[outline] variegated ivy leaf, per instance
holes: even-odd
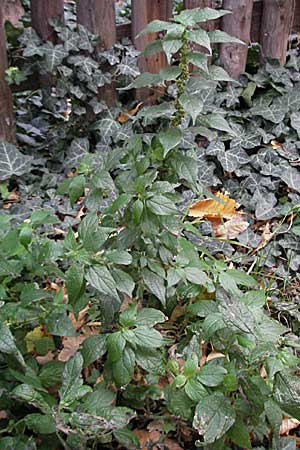
[[[137,65],[137,61],[136,57],[132,57],[128,55],[124,55],[126,56],[122,57],[121,61],[118,65],[118,73],[131,77],[135,78],[136,77],[140,74],[140,71]]]
[[[101,137],[105,138],[113,136],[116,132],[118,132],[121,126],[117,121],[111,118],[107,117],[108,118],[101,119],[95,126],[96,129],[101,133]]]
[[[33,28],[29,27],[25,28],[22,34],[18,39],[19,41],[25,48],[23,51],[23,56],[26,57],[30,57],[35,55],[42,56],[43,54],[43,50],[41,46],[42,42]]]
[[[264,119],[272,122],[277,124],[283,121],[287,112],[286,108],[279,109],[276,105],[272,105],[268,107],[254,107],[250,109],[250,113],[254,115],[262,116]]]
[[[288,187],[297,191],[300,192],[300,172],[295,168],[290,167],[284,170],[281,175],[281,179],[288,185]]]
[[[297,131],[299,139],[300,139],[300,114],[299,112],[295,113],[297,112],[293,113],[292,113],[290,117],[291,117],[291,124],[293,128]]]
[[[89,152],[89,140],[86,138],[77,138],[72,141],[67,153],[67,158],[65,159],[65,163],[67,167],[73,168],[78,167],[78,166],[82,160]]]
[[[243,148],[240,146],[232,146],[230,149],[222,152],[222,151],[217,154],[217,157],[223,168],[225,172],[233,172],[238,168],[243,165],[248,163],[250,160],[250,158]]]
[[[275,207],[277,200],[274,194],[270,193],[262,196],[260,191],[256,190],[255,192],[254,199],[252,199],[256,202],[255,215],[258,220],[267,220],[271,219],[277,215],[277,210]]]
[[[54,72],[58,66],[62,63],[63,59],[68,56],[68,52],[66,50],[63,45],[55,45],[55,46],[50,42],[45,43],[42,48],[45,58],[45,66],[46,70],[50,73]]]
[[[98,63],[90,57],[78,56],[72,56],[68,58],[68,62],[76,67],[79,66],[81,70],[89,76],[94,72],[94,70],[98,68]]]
[[[79,44],[79,48],[82,50],[86,50],[90,53],[94,52],[93,51],[93,46],[92,41],[96,41],[96,36],[92,35],[85,27],[80,24],[78,25],[79,37],[80,35]]]
[[[4,141],[0,141],[0,180],[5,180],[9,178],[14,175],[19,176],[30,171],[31,165],[32,157],[23,155],[14,145]]]
[[[211,43],[232,43],[246,45],[244,42],[239,39],[236,38],[223,31],[219,30],[208,31],[209,38]]]
[[[74,51],[78,51],[79,37],[80,36],[76,33],[67,28],[64,28],[58,35],[59,39],[64,42],[64,47],[67,52]]]

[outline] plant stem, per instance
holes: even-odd
[[[176,81],[177,91],[176,99],[174,105],[176,109],[176,113],[171,123],[171,126],[176,127],[180,125],[185,113],[184,109],[180,103],[180,99],[181,95],[185,92],[187,82],[189,78],[189,74],[188,51],[189,47],[188,46],[188,40],[187,35],[185,30],[182,35],[182,46],[179,52],[179,67],[181,70],[181,74]]]

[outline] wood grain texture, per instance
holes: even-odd
[[[263,10],[261,26],[260,38],[262,49],[262,59],[271,58],[279,60],[280,64],[284,66],[286,59],[286,54],[289,35],[293,27],[292,22],[294,17],[295,7],[295,0],[263,0]]]
[[[5,80],[5,71],[7,68],[6,38],[5,34],[4,23],[4,4],[0,2],[0,140],[5,140],[9,142],[15,142],[15,130],[14,123],[13,104],[12,95],[10,89]]]
[[[241,73],[245,71],[246,63],[247,62],[248,48],[250,41],[251,22],[253,7],[253,0],[239,0],[239,3],[235,0],[224,0],[223,5],[224,9],[232,11],[232,13],[223,17],[222,22],[222,30],[233,36],[238,38],[243,41],[247,45],[237,44],[222,44],[220,47],[220,62],[228,73],[234,78],[238,78]]]
[[[55,17],[59,17],[63,22],[64,16],[64,0],[31,0],[31,17],[32,25],[35,30],[41,38],[46,41],[56,42],[56,34],[54,30],[49,23],[49,18]]]
[[[100,36],[102,45],[106,48],[112,47],[116,41],[116,30],[115,7],[115,0],[78,0],[77,5],[77,16],[78,22],[87,28],[94,34]]]

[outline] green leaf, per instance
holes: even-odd
[[[224,117],[217,113],[213,113],[202,116],[201,117],[201,124],[208,127],[214,128],[218,130],[224,131],[230,134],[234,134],[228,123]]]
[[[68,295],[69,302],[74,306],[76,301],[79,299],[82,293],[82,289],[84,285],[84,271],[83,267],[82,267],[77,264],[72,264],[66,273],[65,283]]]
[[[137,327],[146,326],[151,327],[159,323],[164,323],[167,319],[165,315],[164,315],[162,311],[152,308],[142,308],[137,312],[136,323]]]
[[[68,56],[68,53],[64,47],[64,46],[59,44],[54,46],[52,42],[47,42],[47,43],[43,45],[42,49],[45,56],[45,68],[47,72],[52,73],[56,71],[57,66],[58,66],[62,63],[64,58]]]
[[[177,79],[180,75],[182,73],[181,69],[177,66],[171,66],[163,68],[162,68],[159,73],[161,81],[173,81]]]
[[[166,306],[166,290],[165,286],[164,279],[159,276],[153,272],[147,269],[144,269],[142,273],[144,283],[151,293],[153,294],[159,299],[163,306]]]
[[[130,297],[131,297],[135,288],[135,283],[131,276],[122,270],[115,268],[111,268],[110,272],[114,280],[118,291],[126,294]]]
[[[182,11],[180,14],[174,17],[174,20],[184,25],[193,27],[197,25],[197,23],[201,22],[205,22],[217,19],[227,14],[230,14],[230,11],[223,10],[219,9],[218,10],[209,8],[194,8],[194,9]]]
[[[136,77],[134,81],[129,87],[139,89],[143,87],[149,87],[157,85],[161,82],[161,78],[159,74],[155,74],[148,72],[144,72],[137,77]]]
[[[254,278],[249,275],[241,270],[233,269],[231,269],[226,272],[231,278],[233,278],[238,285],[250,287],[257,286],[258,283],[257,282]]]
[[[177,38],[178,34],[173,37],[174,36],[167,34],[162,41],[162,46],[165,53],[168,61],[170,65],[171,61],[172,55],[176,54],[180,49],[183,45],[182,40]]]
[[[105,255],[107,259],[111,262],[115,264],[124,265],[130,265],[132,262],[132,257],[130,253],[126,251],[114,250],[110,250],[112,251],[107,251]]]
[[[198,168],[197,161],[193,158],[183,153],[177,153],[170,161],[172,167],[176,173],[177,177],[180,179],[185,180],[193,186],[195,186],[197,182],[198,178]]]
[[[146,326],[140,326],[133,330],[136,340],[136,344],[142,347],[149,348],[157,348],[162,346],[164,342],[162,335],[156,330],[154,328],[150,328]]]
[[[138,199],[133,203],[132,208],[132,212],[133,218],[135,223],[138,224],[140,223],[144,207],[143,202],[139,199]]]
[[[295,375],[286,369],[285,371],[277,373],[275,376],[274,391],[274,398],[283,410],[293,417],[299,420],[300,418],[300,385],[299,376]]]
[[[127,194],[123,193],[116,199],[108,209],[105,213],[112,214],[127,206],[130,201],[132,197],[130,194]]]
[[[123,447],[124,447],[129,450],[135,450],[139,448],[140,444],[139,440],[135,433],[133,431],[124,428],[124,429],[117,430],[113,432],[113,434],[115,438],[119,443]]]
[[[195,379],[189,379],[186,384],[184,388],[185,392],[189,398],[195,402],[198,402],[208,395],[208,393],[204,386],[199,382]]]
[[[127,385],[132,379],[134,373],[135,359],[135,355],[132,349],[126,346],[120,357],[120,359],[114,363],[112,367],[113,377],[116,384],[119,387]]]
[[[240,420],[238,420],[231,428],[228,432],[228,436],[234,443],[240,447],[248,449],[252,448],[248,429],[247,428],[244,423]]]
[[[77,334],[70,319],[66,314],[67,313],[53,311],[47,316],[46,321],[47,328],[49,333],[56,336],[77,336]]]
[[[69,186],[69,190],[70,200],[71,207],[73,207],[76,201],[84,194],[85,182],[85,178],[83,175],[79,175],[79,176],[72,178],[72,180]]]
[[[107,341],[108,357],[110,361],[110,362],[114,363],[118,361],[121,357],[125,347],[126,343],[126,341],[121,331],[110,334],[107,339]]]
[[[208,59],[207,55],[200,52],[192,51],[194,52],[189,52],[187,55],[188,62],[196,66],[206,73],[208,73]]]
[[[196,354],[194,353],[191,354],[191,355],[184,364],[183,368],[183,372],[186,377],[189,378],[193,377],[198,367],[198,358]]]
[[[56,432],[56,425],[54,419],[49,415],[43,415],[38,413],[34,413],[26,416],[25,419],[26,426],[35,433],[44,435],[45,434],[52,434]]]
[[[146,205],[153,213],[158,215],[161,216],[166,216],[171,215],[178,214],[178,212],[177,208],[171,200],[163,195],[155,195],[146,201]]]
[[[211,43],[230,43],[246,45],[243,41],[239,40],[239,39],[229,35],[229,34],[223,31],[219,30],[214,30],[208,32],[209,39]]]
[[[8,179],[13,175],[20,176],[27,173],[31,170],[31,165],[32,157],[23,155],[13,144],[8,143],[4,141],[0,141],[0,181]]]
[[[16,360],[22,365],[20,366],[26,367],[26,366],[25,362],[21,353],[16,346],[14,338],[7,324],[3,323],[1,324],[0,325],[0,353],[5,353],[3,354],[11,355],[16,358]]]
[[[162,131],[158,134],[158,138],[164,149],[164,158],[166,157],[170,150],[174,148],[178,145],[179,145],[182,139],[182,133],[180,129],[176,128],[170,128],[166,131]]]
[[[85,275],[87,282],[97,290],[102,293],[109,296],[115,298],[119,302],[121,302],[116,289],[117,285],[112,275],[108,269],[104,266],[94,266],[96,267],[91,267]]]
[[[156,349],[147,348],[143,347],[138,347],[135,351],[136,361],[138,365],[148,372],[152,374],[159,375],[165,375],[165,361],[164,357],[162,353]]]
[[[65,366],[62,377],[62,385],[59,391],[60,397],[60,405],[63,407],[69,407],[75,401],[79,399],[92,390],[89,386],[83,386],[82,374],[81,374],[83,367],[83,358],[80,353],[76,353],[73,357],[69,359]]]
[[[224,377],[227,373],[227,370],[221,366],[215,364],[209,363],[211,364],[205,364],[201,369],[198,375],[197,376],[197,380],[201,382],[204,385],[210,387],[214,387],[219,385],[223,383]]]
[[[209,34],[204,30],[200,28],[199,29],[191,30],[187,30],[187,36],[188,40],[193,42],[209,50],[210,55],[212,50],[211,51],[210,39]]]
[[[81,352],[83,359],[83,368],[88,366],[98,359],[99,359],[106,353],[107,349],[107,334],[98,334],[100,335],[90,336],[84,340],[81,348]]]
[[[216,392],[205,397],[197,404],[193,421],[193,426],[202,437],[203,435],[205,444],[211,444],[222,437],[232,426],[235,422],[235,412],[231,405],[229,400],[221,392]]]
[[[38,408],[42,411],[46,413],[51,413],[51,408],[49,404],[47,403],[42,394],[37,391],[31,386],[27,384],[21,384],[16,387],[12,392],[13,397],[18,399],[26,403],[28,403]]]
[[[186,94],[181,95],[179,99],[180,103],[184,109],[186,113],[190,115],[192,119],[194,126],[196,123],[196,121],[199,115],[203,110],[203,102],[200,96],[184,93]]]
[[[119,321],[120,325],[124,327],[130,327],[135,326],[136,322],[137,314],[137,305],[135,304],[131,304],[120,314]]]
[[[166,30],[171,26],[170,22],[159,20],[154,20],[148,24],[147,25],[138,36],[143,35],[149,33],[155,33],[160,32]]]
[[[184,270],[185,275],[188,281],[195,284],[200,285],[205,285],[209,283],[210,281],[209,277],[206,274],[206,273],[199,269],[195,267],[186,267]]]

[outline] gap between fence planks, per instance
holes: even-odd
[[[0,140],[4,140],[10,142],[15,142],[15,128],[14,123],[13,104],[11,91],[5,80],[5,71],[7,67],[6,39],[4,25],[4,3],[0,1]]]
[[[64,14],[64,0],[31,0],[31,20],[32,26],[42,40],[56,42],[56,34],[54,29],[49,23],[49,19],[53,17],[59,17],[63,22]]]

